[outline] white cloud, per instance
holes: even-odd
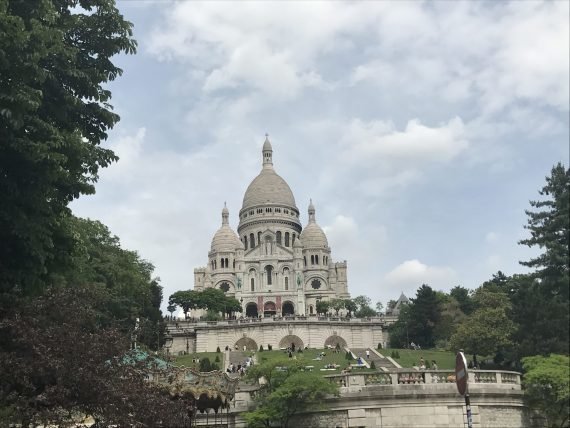
[[[366,159],[370,161],[383,160],[387,162],[428,162],[432,161],[443,162],[449,161],[467,148],[468,144],[466,140],[463,121],[459,118],[455,118],[438,127],[429,127],[421,124],[418,119],[410,120],[403,131],[398,131],[392,123],[377,121],[365,123],[358,119],[353,120],[342,139],[343,143],[348,146],[346,150],[359,161]]]
[[[400,290],[409,296],[413,296],[415,292],[422,284],[426,284],[435,289],[443,289],[448,290],[457,284],[457,274],[452,268],[448,267],[429,266],[420,262],[418,259],[405,261],[397,266],[385,275],[384,280],[385,284],[393,290],[393,295],[399,294]]]
[[[485,236],[485,241],[488,243],[494,243],[496,242],[498,238],[498,234],[494,232],[490,231],[492,232],[488,232]]]

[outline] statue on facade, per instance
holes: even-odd
[[[301,275],[298,271],[297,276],[297,284],[299,289],[301,288],[302,278],[301,279]]]
[[[241,279],[239,276],[237,279],[237,288],[240,289],[241,289],[242,281],[241,283]]]

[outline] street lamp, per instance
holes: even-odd
[[[166,349],[167,356],[169,355],[169,351],[172,346],[173,342],[173,338],[171,335],[167,334],[165,337],[165,341],[164,346]]]

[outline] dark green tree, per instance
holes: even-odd
[[[316,310],[317,314],[322,315],[324,315],[328,313],[330,305],[328,301],[320,300],[316,302]]]
[[[525,372],[523,383],[525,387],[525,397],[530,407],[539,411],[546,417],[546,423],[549,428],[558,428],[567,427],[570,410],[569,404],[570,402],[570,361],[568,355],[557,355],[553,354],[546,357],[540,356],[525,357],[522,361]]]
[[[515,325],[510,318],[511,303],[507,295],[499,291],[493,292],[483,286],[476,290],[473,298],[477,308],[474,312],[465,318],[451,337],[451,347],[454,352],[463,349],[470,354],[488,356],[494,356],[500,352],[507,350],[513,346],[512,336],[515,330]]]
[[[474,304],[472,298],[468,289],[458,285],[451,289],[449,294],[458,302],[460,310],[466,315],[469,315],[474,309]]]
[[[248,373],[248,378],[257,380],[261,377],[265,378],[265,383],[260,390],[257,397],[258,405],[255,410],[245,413],[244,416],[250,427],[267,427],[278,426],[286,428],[290,425],[295,415],[307,409],[322,407],[322,401],[329,395],[338,395],[338,386],[314,372],[301,372],[303,361],[286,359],[280,359],[263,363],[250,369]]]
[[[411,306],[409,316],[409,338],[423,347],[433,347],[435,343],[435,338],[434,333],[435,327],[441,319],[441,309],[437,294],[432,288],[424,284],[416,291],[416,297],[411,299]]]
[[[88,1],[84,0],[0,0],[0,150],[0,268],[0,291],[37,289],[51,282],[50,277],[71,260],[69,254],[74,241],[66,221],[70,214],[68,204],[80,195],[93,193],[99,169],[118,159],[111,150],[100,147],[100,143],[119,119],[109,103],[112,94],[103,85],[121,74],[122,70],[112,63],[110,58],[119,53],[134,53],[136,44],[132,37],[132,25],[117,11],[113,0]]]
[[[519,325],[519,330],[516,336],[521,342],[520,352],[522,356],[554,353],[567,354],[569,347],[569,309],[570,257],[569,253],[570,237],[570,169],[566,169],[560,163],[552,168],[550,177],[546,177],[546,185],[538,192],[544,199],[530,202],[534,210],[527,210],[528,222],[526,228],[530,233],[530,238],[520,241],[520,244],[538,248],[542,251],[538,257],[520,263],[536,270],[529,276],[532,281],[520,276],[517,281],[518,287],[513,286],[514,314]]]

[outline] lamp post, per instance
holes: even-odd
[[[171,335],[167,334],[165,337],[164,349],[165,348],[166,348],[167,360],[169,356],[169,351],[173,344],[173,338]]]

